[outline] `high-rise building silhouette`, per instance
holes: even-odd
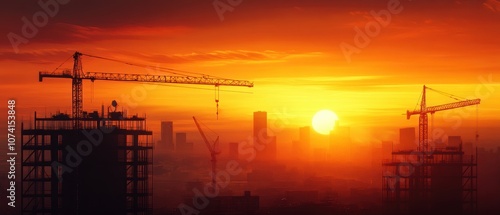
[[[311,135],[310,130],[311,130],[309,126],[304,126],[306,127],[300,127],[299,130],[299,140],[295,141],[292,141],[292,152],[294,157],[298,159],[304,159],[309,157],[310,151],[309,149],[311,140]]]
[[[254,131],[253,129],[254,137],[254,146],[258,152],[257,159],[262,161],[265,160],[275,160],[277,154],[276,137],[272,137],[268,136],[267,129],[267,112],[260,111],[254,112],[253,119],[253,123]]]
[[[176,133],[175,143],[177,144],[175,144],[176,146],[174,147],[178,148],[182,148],[186,145],[187,141],[187,134],[183,132],[178,132],[179,133]]]
[[[162,121],[161,124],[161,144],[159,148],[164,148],[171,151],[174,150],[175,146],[174,148],[173,128],[173,122],[169,121]]]
[[[253,130],[255,141],[258,143],[263,143],[266,138],[267,140],[267,112],[259,111],[258,112],[254,112],[253,119]]]

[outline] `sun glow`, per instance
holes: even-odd
[[[334,129],[337,119],[338,121],[338,117],[333,111],[329,110],[319,110],[314,116],[312,120],[312,126],[315,131],[320,134],[327,135]]]

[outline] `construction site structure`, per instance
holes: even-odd
[[[135,116],[128,117],[121,112],[113,111],[106,114],[95,111],[90,113],[84,112],[79,120],[82,126],[78,129],[72,128],[76,119],[66,114],[57,114],[50,117],[38,117],[35,112],[34,123],[27,127],[23,124],[21,140],[22,178],[21,188],[22,192],[21,196],[22,214],[79,214],[83,215],[98,214],[152,214],[152,148],[152,132],[146,129],[146,118]]]
[[[477,154],[473,155],[466,155],[461,147],[445,147],[443,148],[436,148],[430,156],[413,151],[398,151],[392,152],[392,159],[383,163],[383,194],[386,214],[477,214]]]
[[[130,65],[148,68],[148,66],[75,52],[72,57],[74,61],[73,70],[65,70],[61,72],[39,72],[39,82],[46,78],[72,79],[72,110],[71,115],[59,113],[48,117],[38,117],[35,112],[34,123],[22,130],[21,181],[22,199],[21,197],[22,214],[77,214],[81,215],[100,214],[152,214],[152,159],[152,132],[146,129],[146,117],[130,116],[117,110],[117,102],[113,101],[105,115],[104,106],[101,111],[85,112],[83,108],[83,80],[91,80],[123,81],[170,84],[214,85],[216,90],[216,102],[218,107],[220,86],[240,86],[253,87],[253,83],[248,81],[219,78],[167,68],[154,67],[172,75],[133,74],[113,73],[83,72],[81,56],[85,56],[118,62]]]
[[[390,160],[383,161],[383,197],[386,210],[386,214],[461,214],[469,215],[477,213],[477,153],[464,154],[462,144],[437,147],[429,137],[428,114],[434,114],[435,112],[479,104],[479,99],[460,99],[456,96],[429,88],[424,85],[420,105],[420,110],[407,111],[407,119],[412,115],[419,115],[418,140],[413,149],[407,150],[393,151]],[[428,107],[426,105],[426,90],[438,92],[459,101],[452,103]],[[476,131],[476,142],[478,136]]]

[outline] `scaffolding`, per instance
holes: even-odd
[[[137,116],[125,117],[122,112],[108,112],[108,116],[100,115],[96,112],[88,114],[84,112],[83,117],[76,120],[65,114],[59,114],[46,118],[37,118],[35,111],[34,123],[26,128],[22,124],[22,155],[22,176],[21,183],[22,197],[21,201],[22,209],[22,214],[152,214],[152,158],[152,132],[146,129],[146,119]],[[74,123],[79,123],[78,129],[74,129]]]
[[[393,151],[391,160],[383,161],[383,197],[386,210],[386,214],[466,214],[468,215],[477,214],[477,155],[465,155],[461,144],[457,147],[451,147],[437,148],[430,152],[424,152],[405,150],[407,151]]]

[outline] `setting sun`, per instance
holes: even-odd
[[[313,128],[316,132],[320,134],[327,135],[334,129],[335,123],[338,119],[338,117],[333,111],[327,110],[322,110],[317,112],[314,116],[312,120],[312,124]]]
[[[128,1],[118,0],[96,1],[55,0],[15,1],[2,1],[0,12],[5,18],[0,21],[0,134],[0,187],[4,196],[0,207],[1,215],[50,214],[118,214],[168,215],[197,214],[293,215],[297,214],[430,215],[500,215],[500,0],[295,0]]]

